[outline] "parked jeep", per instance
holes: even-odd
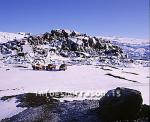
[[[56,65],[52,64],[48,64],[46,67],[47,72],[48,71],[57,69],[56,68]]]
[[[64,70],[63,71],[67,70],[67,65],[65,64],[61,64],[59,68],[60,71]]]
[[[45,70],[45,66],[40,64],[34,64],[36,65],[32,65],[33,70]]]

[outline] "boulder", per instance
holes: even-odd
[[[102,97],[99,102],[99,112],[98,112],[101,118],[102,117],[104,120],[109,121],[128,120],[134,120],[137,116],[140,110],[143,100],[140,92],[136,90],[126,88],[122,88],[118,87],[118,88],[109,91],[105,94],[106,95]]]

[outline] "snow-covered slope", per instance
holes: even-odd
[[[105,39],[111,41],[111,43],[116,45],[122,48],[125,54],[126,53],[128,56],[128,58],[136,59],[149,60],[150,58],[150,41],[145,39],[128,38],[118,37],[113,36],[111,37],[107,36],[109,37],[99,36],[99,38]]]
[[[4,32],[0,32],[0,43],[3,43],[14,40],[15,39],[20,39],[25,37],[26,35],[26,33],[12,33]]]
[[[97,37],[102,38],[114,41],[115,42],[129,44],[149,44],[149,40],[143,39],[133,38],[123,37],[109,36],[99,36]]]

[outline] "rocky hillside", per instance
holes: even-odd
[[[12,41],[7,42],[5,43],[1,43],[0,46],[0,52],[5,55],[7,54],[14,55],[14,54],[18,55],[18,53],[25,53],[24,50],[25,47],[27,47],[27,45],[31,47],[30,52],[34,53],[35,54],[41,55],[46,57],[49,53],[54,53],[57,55],[64,57],[84,57],[82,58],[89,57],[98,56],[109,57],[109,58],[113,56],[119,58],[123,58],[123,52],[121,48],[117,46],[110,43],[110,41],[105,39],[93,37],[73,31],[64,30],[58,29],[60,30],[51,30],[51,32],[47,32],[43,34],[26,37],[20,40],[16,39],[16,38]]]
[[[64,58],[69,60],[86,59],[84,60],[91,59],[95,61],[112,64],[117,64],[117,65],[123,62],[122,64],[126,63],[130,63],[134,62],[130,59],[148,59],[149,49],[149,45],[145,45],[146,46],[142,47],[143,45],[138,45],[138,46],[131,44],[133,45],[126,44],[119,41],[113,40],[112,38],[100,37],[88,36],[88,35],[73,31],[60,29],[56,29],[39,35],[31,35],[23,33],[20,33],[21,37],[14,38],[10,36],[12,38],[5,41],[1,41],[0,44],[0,58],[5,57],[4,61],[8,63],[17,63],[32,62],[35,60],[43,60],[43,62],[45,62],[49,63],[54,59],[58,60],[58,59],[62,60]]]
[[[106,40],[99,38],[87,36],[86,34],[81,34],[74,31],[69,31],[58,29],[60,30],[52,30],[51,32],[47,32],[41,35],[31,36],[27,39],[29,44],[34,46],[34,50],[35,49],[38,47],[44,46],[46,45],[48,49],[57,53],[57,54],[62,56],[63,57],[80,57],[81,55],[86,57],[95,56],[111,56],[122,57],[122,49],[117,46],[113,45],[107,40]]]

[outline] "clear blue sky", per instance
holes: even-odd
[[[62,28],[66,29],[70,29],[85,33],[92,35],[98,35],[111,36],[113,35],[125,37],[129,37],[148,38],[149,34],[149,0],[0,0],[0,31],[15,32],[30,32],[35,34],[48,31],[52,29]]]

